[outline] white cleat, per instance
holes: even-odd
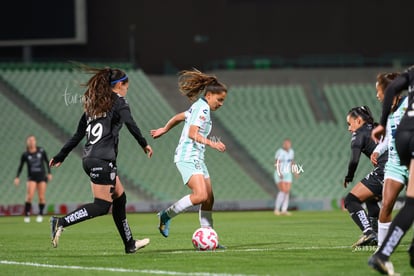
[[[135,242],[134,246],[130,248],[126,248],[125,251],[128,254],[134,253],[140,249],[144,248],[146,246],[150,243],[150,239],[146,238],[145,238],[141,240],[135,240]]]

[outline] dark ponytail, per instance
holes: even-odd
[[[95,117],[99,117],[112,108],[113,102],[113,89],[114,85],[118,82],[126,83],[128,80],[126,73],[121,70],[117,69],[105,68],[101,69],[89,67],[82,64],[81,68],[84,72],[94,74],[88,81],[84,86],[88,88],[84,94],[84,109],[88,116]]]
[[[348,113],[348,115],[355,119],[359,117],[368,124],[375,126],[378,125],[375,121],[373,117],[372,113],[368,106],[359,106],[351,109]]]

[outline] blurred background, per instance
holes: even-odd
[[[274,154],[285,138],[291,138],[296,161],[304,169],[293,183],[291,208],[304,210],[341,208],[341,199],[350,190],[342,187],[350,152],[350,138],[345,119],[348,109],[360,105],[369,105],[378,121],[381,107],[376,98],[375,81],[377,73],[400,71],[414,63],[414,52],[410,20],[414,2],[399,0],[390,2],[378,0],[357,1],[295,0],[286,1],[254,0],[169,1],[97,0],[16,0],[2,3],[0,42],[0,70],[1,172],[0,214],[21,214],[25,193],[25,167],[21,176],[22,184],[16,188],[13,183],[27,135],[33,134],[51,157],[57,153],[62,145],[74,132],[82,111],[82,96],[85,90],[81,86],[90,76],[77,71],[69,61],[75,61],[98,67],[110,66],[123,69],[128,73],[130,82],[128,98],[134,117],[155,151],[153,159],[147,159],[126,129],[122,131],[118,163],[120,176],[127,188],[129,211],[154,211],[187,193],[173,162],[173,155],[181,131],[179,127],[160,140],[151,140],[149,130],[163,126],[173,114],[186,110],[191,104],[177,92],[177,71],[194,67],[215,75],[229,87],[229,95],[224,107],[214,114],[213,135],[225,142],[228,150],[223,155],[208,149],[207,160],[216,196],[216,210],[272,209],[277,190],[273,182]],[[81,166],[81,145],[59,169],[53,169],[54,179],[48,184],[47,199],[49,212],[64,212],[68,206],[91,201],[92,194]],[[362,157],[354,182],[365,176],[372,168],[368,159]]]

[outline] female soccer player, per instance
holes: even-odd
[[[292,180],[292,166],[294,163],[294,151],[291,147],[291,143],[290,139],[284,139],[282,147],[278,149],[275,154],[275,165],[274,180],[276,184],[279,191],[276,198],[275,203],[274,215],[289,215],[291,214],[287,211],[289,202],[289,193],[291,188]]]
[[[394,274],[394,269],[392,263],[388,260],[414,221],[414,179],[413,175],[414,169],[414,74],[414,66],[412,66],[397,77],[390,83],[385,92],[383,107],[380,125],[375,128],[372,133],[372,137],[376,142],[384,133],[389,115],[391,113],[394,97],[401,94],[403,90],[408,89],[408,107],[396,131],[395,137],[395,141],[397,152],[400,158],[400,164],[406,166],[410,171],[407,188],[405,204],[393,220],[390,226],[387,234],[381,246],[369,259],[368,265],[382,273],[390,275]],[[408,251],[410,258],[410,264],[414,269],[414,239]]]
[[[27,163],[28,173],[28,179],[26,188],[25,215],[24,222],[29,223],[32,204],[31,203],[35,192],[37,189],[39,212],[36,221],[40,223],[43,221],[43,214],[46,201],[45,197],[47,185],[47,181],[51,181],[52,177],[48,164],[49,162],[46,152],[44,149],[36,145],[36,138],[33,134],[26,138],[26,151],[22,154],[14,183],[17,187],[19,185],[20,181],[19,177],[23,167],[24,163]],[[47,168],[47,174],[45,173]]]
[[[373,228],[372,222],[377,220],[379,209],[377,202],[381,197],[382,193],[382,185],[384,173],[384,167],[387,160],[387,154],[385,153],[378,157],[377,164],[372,172],[369,173],[366,177],[356,184],[345,198],[345,205],[352,218],[361,230],[363,234],[356,243],[352,247],[371,245],[377,245],[377,235]],[[351,149],[352,154],[348,167],[348,172],[344,181],[344,188],[352,181],[359,162],[360,154],[364,153],[369,159],[377,145],[371,138],[371,132],[374,127],[374,120],[368,106],[354,107],[350,110],[347,116],[348,130],[352,132]],[[362,206],[363,201],[367,204],[368,216]],[[375,218],[370,220],[367,216]]]
[[[118,153],[119,131],[124,123],[147,155],[151,157],[153,152],[151,147],[142,135],[131,114],[129,105],[125,99],[129,86],[128,77],[124,72],[118,69],[99,69],[84,67],[85,72],[94,74],[86,84],[87,89],[84,95],[84,112],[80,119],[76,133],[67,142],[56,156],[50,162],[50,166],[59,167],[74,147],[86,136],[86,141],[83,154],[83,167],[86,174],[90,177],[94,202],[82,206],[61,218],[51,217],[52,247],[57,247],[59,238],[64,228],[95,217],[107,214],[112,204],[112,216],[124,244],[126,253],[134,253],[149,243],[149,239],[134,240],[127,220],[125,211],[126,197],[123,186],[117,174],[116,158]]]
[[[408,181],[408,171],[406,167],[400,165],[400,160],[395,148],[395,134],[397,127],[407,108],[408,101],[407,97],[396,96],[393,101],[392,112],[389,116],[387,122],[386,135],[384,139],[384,143],[379,144],[371,156],[371,160],[375,166],[378,155],[388,149],[388,160],[385,166],[384,173],[384,180],[382,201],[382,205],[380,209],[378,225],[378,246],[381,246],[392,220],[392,211],[396,200],[399,194]],[[380,102],[383,102],[385,90],[391,81],[399,75],[398,73],[383,73],[377,75],[376,91],[377,89],[377,97]]]
[[[199,218],[201,227],[213,227],[212,210],[214,202],[214,198],[212,186],[206,164],[204,162],[204,157],[205,147],[208,146],[221,152],[226,150],[225,144],[218,140],[209,139],[208,136],[212,127],[212,122],[210,116],[210,111],[215,111],[220,108],[223,104],[227,94],[227,90],[226,86],[218,81],[216,77],[205,74],[197,70],[180,72],[178,83],[180,91],[192,101],[194,102],[189,110],[175,115],[168,121],[164,127],[151,131],[152,138],[158,138],[183,121],[185,121],[181,136],[177,147],[175,153],[174,161],[182,177],[183,183],[192,190],[191,194],[187,195],[166,209],[159,213],[160,220],[159,231],[164,237],[168,237],[169,233],[169,226],[172,218],[176,216],[191,206],[201,204],[199,211]]]

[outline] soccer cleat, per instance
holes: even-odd
[[[216,249],[223,250],[227,249],[227,247],[221,244],[218,244],[216,248]]]
[[[369,258],[368,263],[369,266],[382,274],[387,275],[395,275],[394,270],[393,264],[389,261],[384,261],[374,254]]]
[[[43,222],[43,216],[39,215],[36,217],[36,222],[40,223]]]
[[[364,234],[351,246],[353,247],[370,246],[376,246],[378,242],[378,240],[377,236],[375,232],[373,232],[369,234]]]
[[[31,217],[27,216],[25,217],[24,218],[24,222],[26,223],[30,223],[30,218]]]
[[[275,210],[274,213],[276,216],[280,216],[281,214],[281,212],[277,210]]]
[[[62,226],[59,226],[59,218],[55,217],[51,217],[50,221],[51,229],[51,242],[53,247],[56,248],[58,245],[59,238],[64,229],[63,228]]]
[[[410,264],[413,269],[414,267],[414,244],[412,243],[409,248],[408,251],[408,252],[410,259]]]
[[[160,212],[159,211],[158,215],[160,219],[159,230],[161,234],[165,237],[168,237],[169,233],[169,224],[170,226],[171,219],[164,210]]]
[[[291,216],[292,214],[291,213],[287,211],[283,211],[282,213],[281,211],[281,215],[286,216]]]
[[[134,246],[125,249],[126,254],[130,254],[134,253],[140,249],[145,247],[146,246],[150,243],[150,239],[146,238],[145,239],[139,240],[135,240]]]

